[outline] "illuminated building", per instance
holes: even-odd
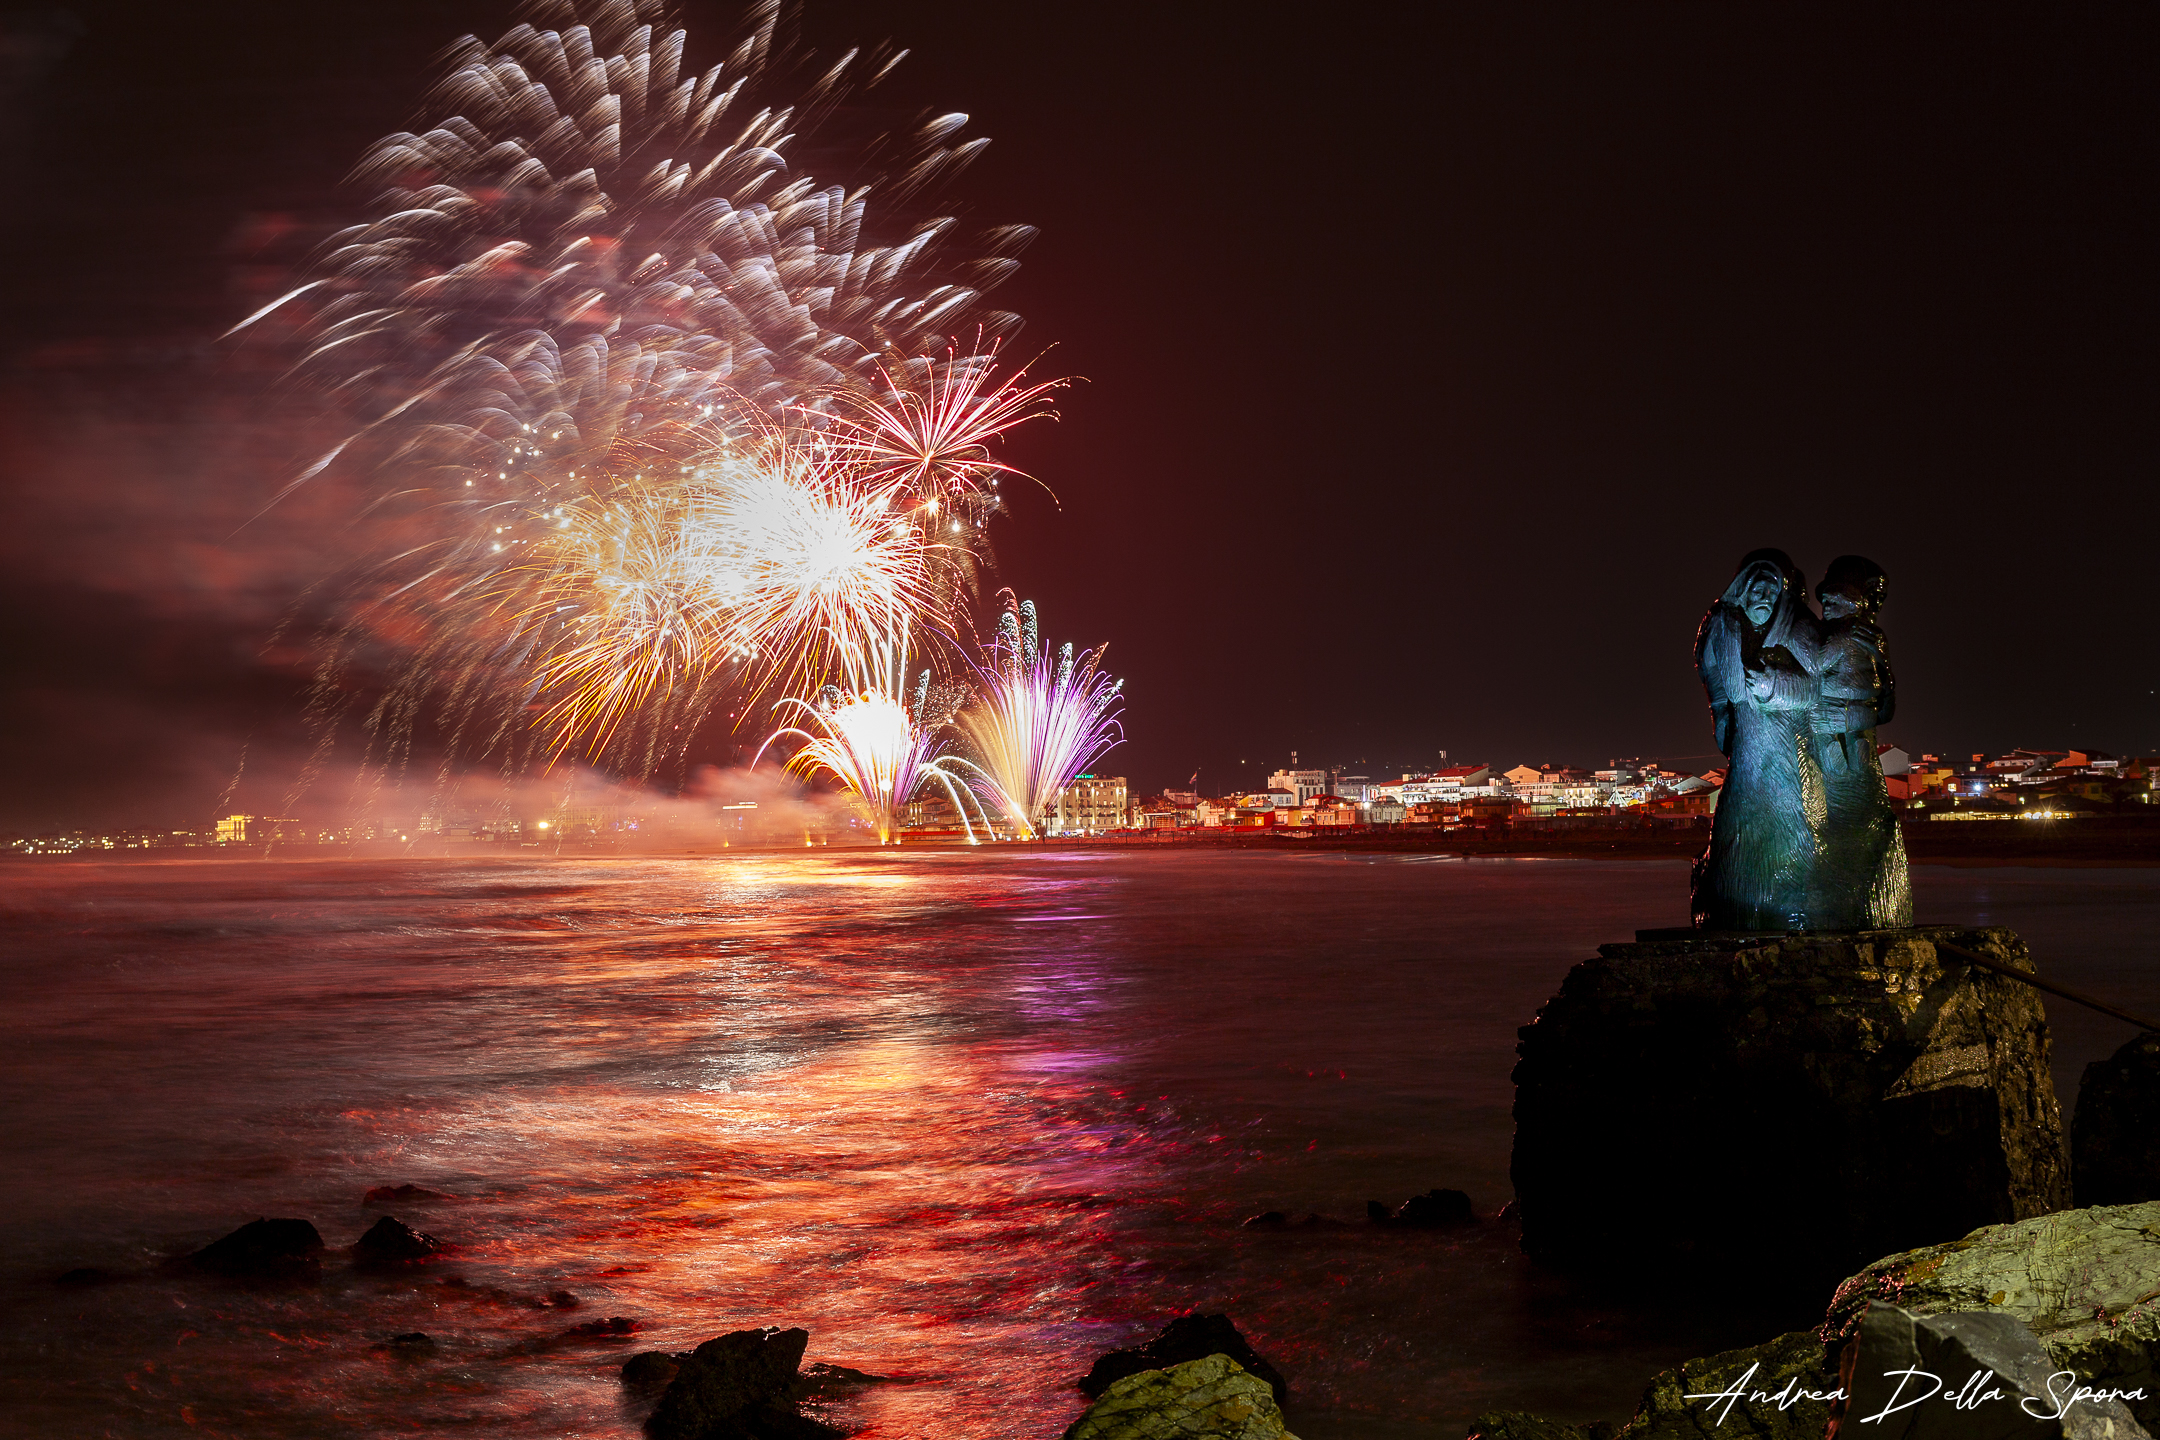
[[[215,842],[219,844],[260,844],[275,841],[303,841],[311,838],[297,819],[236,814],[221,818],[216,823]]]
[[[1070,785],[1059,791],[1050,811],[1048,828],[1054,833],[1096,833],[1126,827],[1127,783],[1125,777],[1104,777],[1081,775]]]

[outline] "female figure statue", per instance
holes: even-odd
[[[1912,922],[1910,878],[1897,815],[1890,803],[1877,754],[1876,726],[1893,718],[1896,691],[1883,634],[1875,620],[1887,595],[1886,573],[1862,556],[1842,556],[1833,562],[1817,590],[1822,610],[1817,699],[1809,720],[1822,768],[1827,810],[1812,921],[1819,928],[1862,929],[1909,926]]]
[[[1819,849],[1827,815],[1823,775],[1809,716],[1816,700],[1815,672],[1820,639],[1817,619],[1807,605],[1805,580],[1782,551],[1758,550],[1744,557],[1731,584],[1706,615],[1697,635],[1697,664],[1709,698],[1718,748],[1731,760],[1714,815],[1710,845],[1694,866],[1692,908],[1695,925],[1712,930],[1794,930],[1814,927]]]

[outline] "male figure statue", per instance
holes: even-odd
[[[1816,591],[1822,607],[1816,700],[1808,718],[1822,772],[1826,807],[1811,920],[1819,928],[1856,929],[1908,926],[1913,922],[1909,871],[1897,816],[1888,796],[1877,753],[1876,727],[1894,714],[1895,684],[1878,616],[1887,594],[1887,576],[1865,557],[1847,555],[1834,561]]]

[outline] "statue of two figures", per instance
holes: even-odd
[[[1804,577],[1781,551],[1761,550],[1744,557],[1734,579],[1703,620],[1697,639],[1698,667],[1708,694],[1718,748],[1731,759],[1714,815],[1710,845],[1694,867],[1692,912],[1699,929],[1744,931],[1843,930],[1908,926],[1912,918],[1909,872],[1896,812],[1890,802],[1877,754],[1876,727],[1892,718],[1896,691],[1878,616],[1888,590],[1885,572],[1862,556],[1839,557],[1816,589],[1821,615],[1809,607]]]

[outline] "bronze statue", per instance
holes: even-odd
[[[1852,929],[1906,926],[1913,922],[1909,872],[1896,811],[1891,806],[1880,767],[1875,728],[1894,716],[1895,686],[1884,636],[1876,620],[1887,594],[1887,575],[1869,559],[1848,555],[1834,560],[1817,589],[1822,615],[1817,671],[1818,696],[1810,718],[1823,775],[1827,812],[1818,865],[1818,894],[1811,918],[1815,928]]]
[[[1783,552],[1762,549],[1744,557],[1730,586],[1705,616],[1697,636],[1697,664],[1709,699],[1718,749],[1731,759],[1714,816],[1710,844],[1693,868],[1692,913],[1698,928],[1741,931],[1875,928],[1911,924],[1909,876],[1895,812],[1890,805],[1876,750],[1875,728],[1894,710],[1894,683],[1877,617],[1888,583],[1880,568],[1858,556],[1840,557],[1823,580],[1821,619],[1808,607],[1805,580]]]
[[[1744,557],[1731,584],[1706,615],[1697,634],[1697,664],[1709,698],[1717,746],[1730,760],[1717,803],[1709,846],[1694,866],[1692,910],[1697,927],[1720,930],[1786,930],[1811,928],[1817,858],[1827,806],[1809,718],[1816,696],[1813,670],[1819,637],[1816,619],[1807,606],[1805,580],[1783,552],[1762,549]]]

